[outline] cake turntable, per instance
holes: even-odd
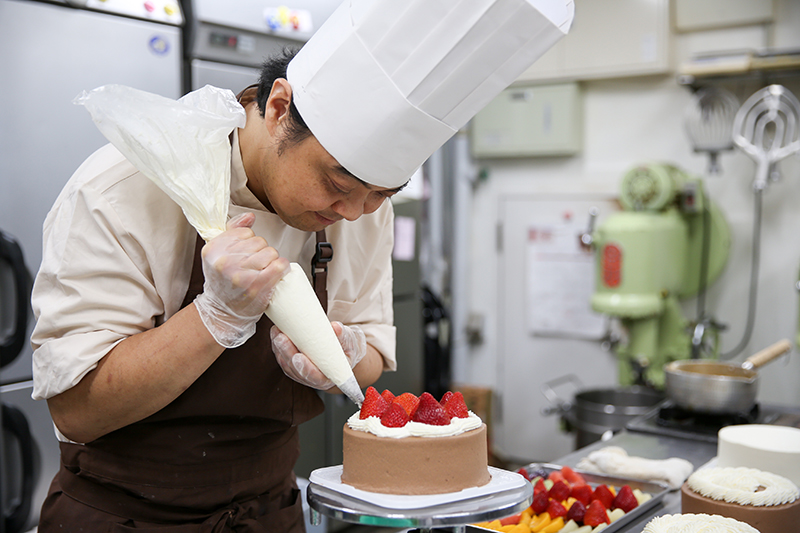
[[[493,480],[484,488],[480,487],[446,495],[418,496],[416,504],[414,497],[392,496],[349,489],[333,480],[331,476],[337,467],[330,467],[312,472],[307,490],[307,500],[310,507],[312,525],[318,525],[321,520],[320,515],[350,523],[383,527],[416,528],[420,531],[450,531],[454,533],[464,533],[470,523],[488,521],[519,513],[531,505],[533,494],[533,487],[529,482],[517,483],[510,476],[515,476],[525,480],[517,474],[489,467]],[[393,508],[391,501],[397,502]]]

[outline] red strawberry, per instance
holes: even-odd
[[[547,511],[551,518],[553,519],[566,516],[568,510],[558,501],[554,500],[550,500],[548,504]]]
[[[540,493],[535,493],[532,501],[531,508],[536,515],[540,514],[546,511],[548,507],[549,503],[549,498],[546,492],[538,492]]]
[[[370,386],[366,390],[364,402],[362,404],[359,417],[361,419],[365,419],[371,416],[381,417],[384,412],[388,409],[389,404],[377,391],[374,387]]]
[[[453,394],[453,392],[449,391],[447,391],[442,397],[440,401],[440,403],[443,407],[445,406],[447,402]]]
[[[566,499],[570,494],[570,488],[565,481],[558,481],[552,486],[548,492],[549,497],[554,500],[560,502]]]
[[[419,404],[412,418],[413,421],[430,425],[449,425],[450,419],[441,404],[430,394],[426,392],[419,397]]]
[[[543,477],[542,479],[540,476],[534,485],[533,490],[534,494],[536,494],[540,492],[544,492],[547,496],[547,489],[544,483]]]
[[[456,392],[451,395],[443,405],[445,411],[451,418],[455,417],[460,418],[468,418],[469,414],[468,410],[461,392]]]
[[[381,425],[388,427],[403,427],[408,423],[409,417],[404,408],[398,404],[392,403],[389,407],[383,414],[381,417]]]
[[[518,469],[517,473],[521,475],[528,481],[532,480],[531,479],[526,469],[524,467]]]
[[[391,403],[395,399],[395,395],[390,391],[386,388],[381,394],[381,395],[387,402]]]
[[[611,509],[621,508],[626,514],[638,506],[638,502],[630,486],[628,485],[623,485],[619,490],[612,503]]]
[[[573,520],[579,524],[583,522],[586,511],[586,506],[580,501],[575,501],[569,509],[565,517],[565,521]]]
[[[562,466],[561,471],[564,476],[565,480],[572,486],[577,485],[582,485],[586,484],[584,477],[580,474],[576,472],[570,467],[565,465],[566,466]]]
[[[593,493],[592,500],[599,500],[606,509],[609,509],[612,503],[614,498],[614,494],[610,490],[607,485],[601,484],[596,487]]]
[[[588,525],[594,528],[595,527],[603,523],[610,523],[606,509],[599,500],[593,500],[586,510],[583,521],[584,525]]]
[[[412,418],[419,404],[419,398],[412,394],[407,392],[402,394],[394,399],[393,402],[401,405]]]
[[[588,505],[592,499],[593,492],[590,486],[586,484],[581,485],[576,485],[571,487],[571,491],[570,496],[574,498],[584,504],[584,506]]]

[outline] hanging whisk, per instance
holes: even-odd
[[[692,104],[687,110],[685,116],[685,124],[686,130],[695,152],[705,152],[709,154],[709,174],[715,175],[720,173],[718,158],[719,153],[733,148],[732,133],[732,127],[736,113],[739,108],[739,102],[733,94],[721,87],[708,87],[698,90],[694,95]]]
[[[771,85],[754,93],[744,104],[735,117],[733,128],[733,140],[736,146],[753,159],[758,164],[754,186],[758,190],[764,189],[769,179],[775,180],[779,177],[775,166],[779,161],[792,154],[800,151],[800,103],[791,91],[780,85]]]

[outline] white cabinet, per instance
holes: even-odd
[[[519,77],[519,81],[574,80],[608,78],[665,73],[669,71],[670,23],[668,0],[575,0],[575,16],[571,32]]]

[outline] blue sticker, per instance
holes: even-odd
[[[164,38],[158,35],[154,35],[149,41],[149,46],[151,50],[155,53],[159,55],[164,55],[168,53],[170,48],[169,42]]]

